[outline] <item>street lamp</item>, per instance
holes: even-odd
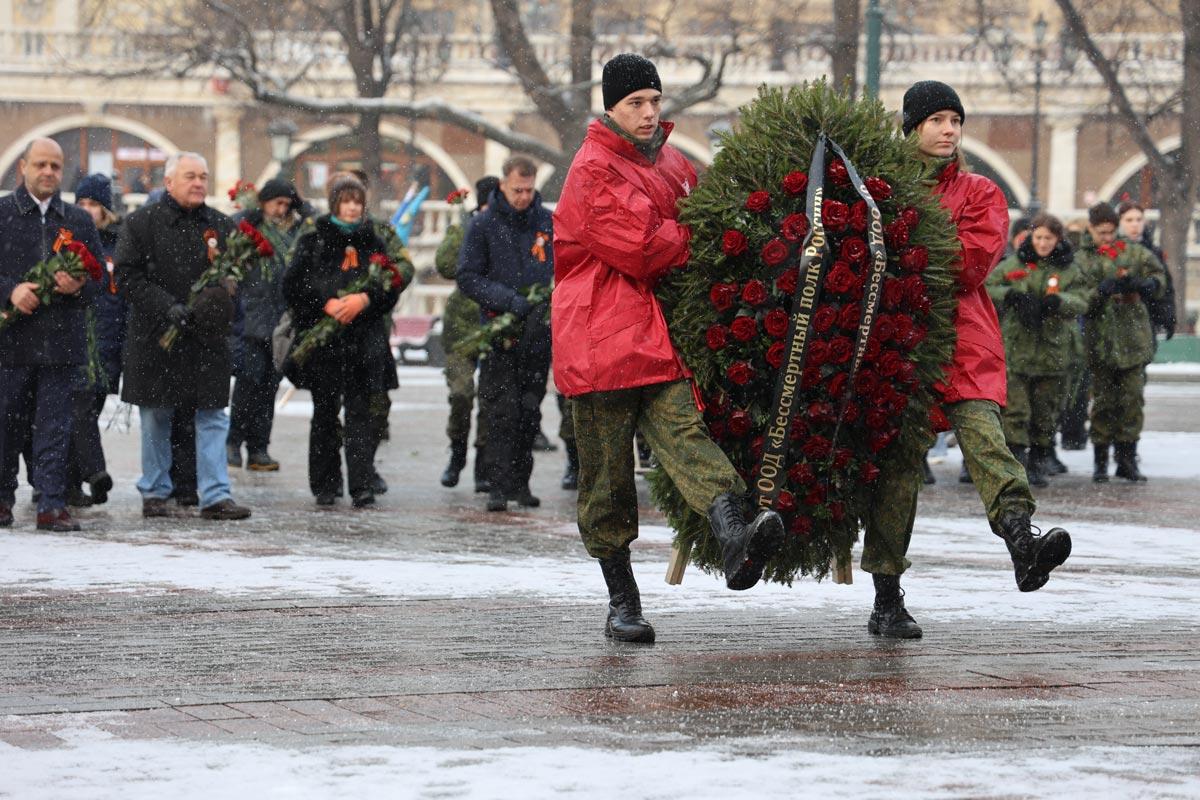
[[[1048,26],[1043,14],[1040,11],[1033,25],[1035,48],[1033,53],[1034,57],[1034,100],[1030,194],[1027,212],[1031,218],[1041,210],[1041,203],[1038,198],[1039,190],[1038,184],[1039,174],[1042,78],[1043,74],[1043,63],[1045,55],[1044,47]]]
[[[289,180],[292,167],[291,156],[291,143],[298,130],[297,125],[289,118],[276,118],[268,125],[267,130],[272,156],[279,164],[278,177]]]

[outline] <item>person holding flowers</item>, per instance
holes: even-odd
[[[283,296],[292,314],[297,336],[284,372],[293,382],[311,390],[314,406],[309,443],[309,484],[319,506],[331,506],[343,492],[341,450],[344,443],[349,493],[355,508],[375,503],[373,458],[377,441],[369,397],[384,392],[396,372],[386,333],[379,322],[395,307],[403,281],[399,267],[387,256],[386,247],[365,212],[367,188],[354,176],[340,173],[330,180],[328,192],[329,213],[317,218],[314,227],[298,240],[291,265],[282,283]],[[339,432],[339,413],[345,408],[344,432]]]
[[[706,429],[696,405],[689,371],[674,347],[654,288],[663,276],[688,264],[690,231],[678,221],[678,203],[695,185],[697,175],[684,156],[667,142],[674,124],[661,121],[662,85],[654,63],[639,55],[625,52],[606,62],[601,75],[605,114],[591,124],[569,170],[554,219],[556,261],[552,313],[554,379],[559,391],[572,399],[578,457],[578,526],[588,554],[598,560],[610,595],[604,635],[617,640],[648,643],[655,640],[655,630],[643,617],[639,591],[631,566],[629,545],[638,535],[638,500],[634,477],[633,433],[639,429],[694,511],[708,516],[713,533],[722,546],[727,587],[744,590],[758,583],[765,564],[783,544],[784,526],[776,511],[765,510],[746,523],[746,484]]]
[[[127,217],[119,238],[115,258],[117,286],[130,304],[121,399],[139,407],[141,424],[142,474],[137,485],[142,496],[144,517],[171,517],[176,512],[167,505],[173,490],[171,428],[176,409],[194,409],[191,420],[195,430],[196,474],[202,518],[212,520],[237,520],[250,517],[250,509],[233,502],[225,455],[231,359],[227,338],[234,313],[229,284],[218,286],[234,226],[229,218],[207,205],[209,174],[206,159],[197,153],[185,152],[170,156],[165,167],[165,196],[159,201],[142,207]]]
[[[63,532],[81,529],[66,509],[68,458],[73,423],[72,400],[80,368],[88,363],[86,311],[94,294],[100,267],[94,255],[102,252],[98,233],[89,213],[63,200],[59,194],[64,158],[62,149],[53,139],[35,139],[27,145],[17,165],[22,182],[12,194],[0,199],[0,527],[12,526],[19,454],[32,436],[31,482],[39,494],[36,521],[37,529]]]

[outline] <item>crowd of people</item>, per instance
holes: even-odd
[[[0,201],[0,295],[20,319],[0,330],[0,526],[11,525],[21,453],[38,496],[37,529],[78,531],[68,507],[104,503],[111,488],[97,422],[109,393],[139,410],[142,472],[137,484],[145,517],[169,517],[194,504],[204,520],[241,520],[252,513],[232,497],[229,467],[271,472],[281,467],[269,452],[276,394],[283,376],[313,395],[307,478],[317,505],[370,506],[387,487],[374,465],[398,376],[388,340],[392,312],[414,269],[394,228],[370,216],[367,175],[338,172],[327,183],[328,213],[316,215],[286,180],[271,179],[257,194],[255,207],[230,218],[208,205],[211,178],[203,155],[180,152],[167,161],[163,196],[120,220],[113,207],[111,183],[98,174],[80,182],[73,205],[59,196],[64,155],[55,141],[37,138],[20,158],[21,186]],[[783,525],[774,510],[752,510],[744,482],[704,425],[654,292],[659,277],[688,263],[691,232],[678,221],[678,204],[698,179],[688,160],[668,143],[672,125],[661,120],[662,86],[651,61],[622,53],[603,69],[604,114],[590,124],[552,216],[535,188],[537,164],[519,155],[476,184],[475,210],[448,231],[435,260],[438,272],[457,281],[443,317],[449,408],[449,459],[440,483],[453,488],[466,466],[475,403],[474,486],[492,513],[540,506],[529,482],[551,369],[563,413],[564,489],[578,489],[578,526],[588,555],[598,560],[610,596],[604,632],[619,641],[653,642],[655,629],[644,618],[629,555],[638,525],[634,438],[639,433],[695,511],[706,516],[723,553],[728,588],[751,588],[783,541]],[[952,87],[922,80],[904,96],[903,132],[916,139],[938,195],[959,229],[960,252],[956,350],[944,384],[943,403],[964,457],[964,477],[978,488],[990,525],[1011,552],[1018,589],[1036,591],[1071,553],[1070,535],[1061,528],[1035,533],[1033,488],[1064,469],[1055,452],[1056,432],[1078,447],[1079,409],[1089,405],[1096,481],[1107,481],[1110,449],[1119,479],[1145,481],[1137,461],[1146,365],[1153,358],[1156,310],[1170,290],[1161,259],[1142,239],[1142,208],[1096,204],[1077,238],[1054,215],[1037,214],[1009,241],[1008,207],[995,184],[964,169],[959,143],[966,112]],[[922,471],[915,465],[880,476],[875,514],[867,520],[862,565],[873,577],[877,596],[868,626],[875,635],[915,639],[922,631],[905,607],[899,578],[906,571]],[[241,280],[194,286],[243,222],[266,237],[270,254]],[[48,288],[24,279],[28,269],[52,256],[63,236],[79,241],[103,264],[97,282],[59,270]],[[472,345],[482,328],[510,324],[485,353]],[[319,334],[320,345],[301,359],[296,344]],[[369,280],[382,266],[395,280]]]

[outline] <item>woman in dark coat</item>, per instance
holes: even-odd
[[[365,214],[365,187],[355,178],[345,174],[332,179],[329,190],[329,213],[316,219],[315,228],[300,239],[283,284],[283,294],[293,317],[297,338],[328,316],[344,326],[337,337],[316,352],[290,376],[311,391],[314,405],[309,444],[309,483],[318,505],[332,505],[342,492],[338,414],[345,407],[344,443],[350,495],[356,508],[375,503],[372,482],[375,439],[368,397],[386,390],[395,368],[387,337],[379,321],[394,308],[400,291],[374,283],[366,291],[339,297],[339,293],[364,273],[372,255],[385,253],[385,244],[378,238]]]

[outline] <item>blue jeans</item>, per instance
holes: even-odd
[[[202,509],[231,498],[231,492],[226,459],[225,445],[229,427],[229,420],[224,409],[202,409],[195,412],[197,488]],[[143,472],[136,486],[145,499],[166,499],[170,497],[173,487],[170,477],[171,463],[171,424],[174,413],[173,408],[156,408],[139,406],[141,425],[142,464]]]

